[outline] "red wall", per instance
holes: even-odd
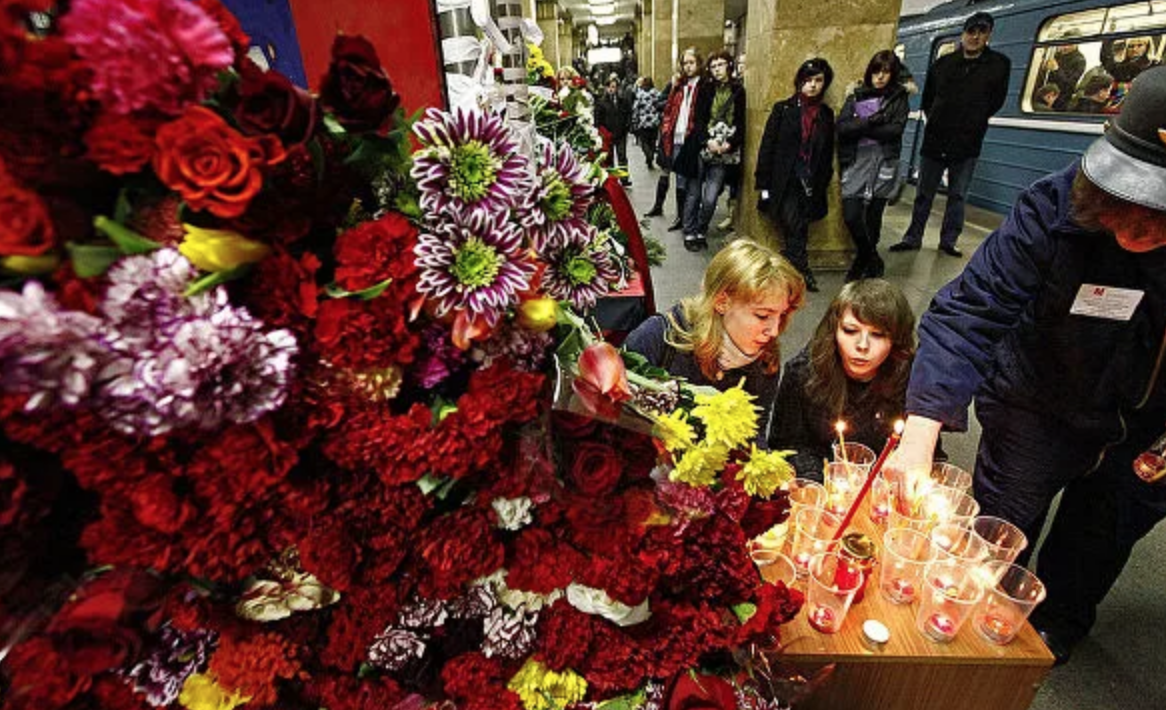
[[[332,42],[338,32],[363,35],[373,43],[396,91],[401,94],[405,110],[410,115],[422,107],[444,105],[436,22],[431,0],[290,0],[307,79],[312,90],[318,90],[320,81],[328,67]]]

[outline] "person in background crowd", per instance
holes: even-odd
[[[652,77],[640,77],[637,82],[634,97],[632,113],[632,130],[643,153],[649,170],[655,169],[653,157],[656,150],[661,116],[661,100],[660,92],[655,89]]]
[[[704,82],[698,96],[694,130],[692,138],[700,148],[698,155],[696,189],[690,189],[685,202],[682,227],[685,248],[692,252],[707,248],[706,235],[729,170],[741,162],[741,151],[744,141],[746,99],[744,86],[733,79],[732,55],[723,49],[709,55],[708,66],[711,80]]]
[[[1151,37],[1147,36],[1129,38],[1124,40],[1106,40],[1102,42],[1100,53],[1100,60],[1107,73],[1111,75],[1115,82],[1130,82],[1143,71],[1157,64],[1150,56]]]
[[[1053,57],[1047,58],[1042,65],[1045,84],[1054,84],[1057,88],[1057,98],[1052,105],[1052,110],[1061,111],[1065,110],[1086,68],[1086,60],[1075,44],[1055,46]],[[1076,36],[1076,34],[1066,34],[1066,36]]]
[[[769,248],[747,239],[739,239],[726,246],[713,257],[704,273],[700,294],[685,299],[664,314],[653,315],[628,335],[624,348],[641,354],[653,364],[698,385],[708,385],[723,391],[745,379],[744,389],[756,397],[755,404],[766,414],[771,410],[777,390],[781,359],[780,336],[787,327],[793,314],[803,305],[805,287],[802,278],[789,262]],[[758,431],[758,446],[765,446],[765,425]]]
[[[1038,181],[1022,193],[1003,225],[986,239],[960,276],[939,291],[919,323],[919,345],[908,386],[906,426],[901,443],[883,470],[910,490],[912,481],[930,468],[931,451],[940,429],[966,430],[970,401],[982,426],[973,492],[984,514],[1002,517],[1021,527],[1035,547],[1054,496],[1063,490],[1056,516],[1038,555],[1037,574],[1047,587],[1047,598],[1030,617],[1059,663],[1067,660],[1074,645],[1088,635],[1100,604],[1126,564],[1135,544],[1166,516],[1166,486],[1134,463],[1166,430],[1166,374],[1160,369],[1166,323],[1166,67],[1144,71],[1133,82],[1120,113],[1077,163]]]
[[[605,90],[596,102],[594,112],[596,125],[606,129],[611,135],[611,154],[609,158],[612,167],[628,169],[627,138],[631,123],[632,107],[625,94],[620,89],[618,76],[612,73],[608,78]],[[626,176],[620,179],[623,185],[630,185],[630,179]]]
[[[1009,58],[987,47],[995,24],[992,16],[985,12],[976,12],[965,21],[959,49],[938,59],[928,73],[920,106],[927,119],[921,153],[920,172],[910,226],[900,242],[889,248],[894,252],[919,250],[934,198],[945,170],[948,175],[947,201],[940,236],[939,251],[954,257],[963,257],[956,244],[964,224],[965,201],[987,129],[989,118],[1002,107],[1007,94],[1010,66]]]
[[[886,203],[897,187],[899,157],[909,109],[907,91],[899,81],[901,62],[891,50],[883,50],[873,55],[865,72],[863,81],[847,98],[838,116],[837,129],[843,217],[856,247],[856,256],[846,276],[846,281],[883,276],[884,264],[877,251]]]
[[[730,165],[726,171],[726,184],[728,189],[727,214],[715,227],[725,233],[724,238],[729,239],[734,237],[733,226],[739,202],[739,197],[742,184],[743,172],[743,161],[735,165]],[[742,55],[735,59],[735,80],[743,86],[745,81],[745,57]]]
[[[1110,75],[1100,71],[1090,76],[1083,82],[1082,86],[1069,103],[1067,110],[1072,113],[1099,114],[1106,112],[1111,96],[1113,79]]]
[[[880,278],[847,283],[831,304],[805,349],[786,364],[771,420],[767,446],[773,450],[795,449],[796,454],[790,458],[800,476],[821,482],[824,460],[831,460],[831,445],[836,439],[836,421],[846,422],[846,439],[865,445],[880,452],[896,421],[903,416],[908,378],[915,349],[915,317],[901,289]]]
[[[1058,85],[1050,82],[1043,85],[1034,92],[1033,99],[1033,108],[1037,111],[1059,111],[1058,104],[1062,103],[1060,100],[1061,94]]]
[[[682,226],[683,211],[687,193],[696,171],[696,155],[699,149],[695,142],[685,141],[694,128],[697,92],[701,77],[702,57],[694,47],[686,48],[681,57],[680,74],[673,79],[671,90],[663,112],[656,161],[662,169],[676,174],[676,193],[677,217],[669,227],[669,231],[679,230]],[[654,205],[645,216],[661,216],[669,187],[669,176],[667,172],[659,176]]]
[[[763,133],[755,171],[755,184],[760,193],[759,209],[776,222],[784,243],[783,255],[803,274],[807,290],[817,293],[818,287],[808,262],[807,244],[809,224],[824,217],[827,212],[827,188],[833,174],[834,146],[834,112],[822,99],[833,78],[833,70],[825,59],[815,58],[803,62],[794,78],[795,93],[790,97],[774,104]]]

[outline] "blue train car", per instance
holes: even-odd
[[[1010,57],[1011,75],[1005,106],[992,118],[968,198],[973,204],[998,212],[1007,212],[1019,192],[1037,179],[1074,161],[1096,137],[1102,134],[1107,116],[1119,111],[1122,98],[1130,80],[1140,69],[1162,63],[1166,42],[1166,0],[1135,2],[1102,2],[1098,0],[959,0],[940,5],[923,14],[901,18],[895,50],[913,72],[920,91],[912,99],[912,113],[904,138],[903,162],[910,180],[916,176],[923,126],[918,108],[928,68],[939,56],[957,50],[963,23],[974,12],[987,11],[996,19],[989,47]]]

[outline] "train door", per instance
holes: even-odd
[[[919,153],[922,143],[922,135],[925,123],[923,119],[922,111],[912,111],[915,129],[912,133],[910,156],[904,173],[905,181],[916,184],[919,172]],[[928,57],[927,69],[929,74],[931,68],[938,59],[956,50],[959,44],[960,34],[957,32],[938,36],[932,43]],[[921,83],[917,88],[921,93],[924,87]],[[946,175],[942,186],[946,187]]]

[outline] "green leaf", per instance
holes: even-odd
[[[363,300],[370,300],[379,296],[385,291],[392,282],[392,278],[388,278],[365,289],[357,291],[348,291],[340,287],[335,283],[331,283],[326,286],[324,290],[326,295],[331,298],[344,298],[351,297]]]
[[[754,603],[744,602],[731,607],[732,610],[742,625],[746,623],[757,613],[757,607]]]
[[[314,138],[306,144],[315,171],[317,183],[322,183],[324,179],[326,168],[326,158],[323,147],[318,138]]]
[[[184,296],[188,298],[204,292],[218,285],[241,278],[251,271],[253,264],[244,264],[236,268],[207,274],[190,284],[184,292]]]
[[[379,675],[379,669],[375,666],[366,662],[360,665],[358,669],[357,678],[361,680]]]
[[[123,187],[119,192],[116,200],[114,212],[114,221],[123,225],[129,217],[132,211],[132,206],[129,199],[128,193],[128,189]]]
[[[346,130],[333,115],[329,113],[324,114],[323,122],[325,127],[329,133],[340,135],[344,135],[348,132]]]
[[[97,230],[116,244],[124,254],[131,255],[148,253],[161,248],[161,244],[139,234],[121,224],[102,215],[98,215],[94,220],[94,225]]]
[[[110,266],[123,256],[122,251],[116,247],[110,246],[79,244],[70,242],[66,245],[75,274],[83,279],[104,274]]]
[[[646,700],[646,694],[641,690],[634,693],[609,699],[601,702],[596,706],[598,710],[635,710],[643,706]]]
[[[428,473],[426,473],[422,478],[416,481],[416,484],[424,495],[428,495],[441,487],[446,483],[445,479],[440,478]]]

